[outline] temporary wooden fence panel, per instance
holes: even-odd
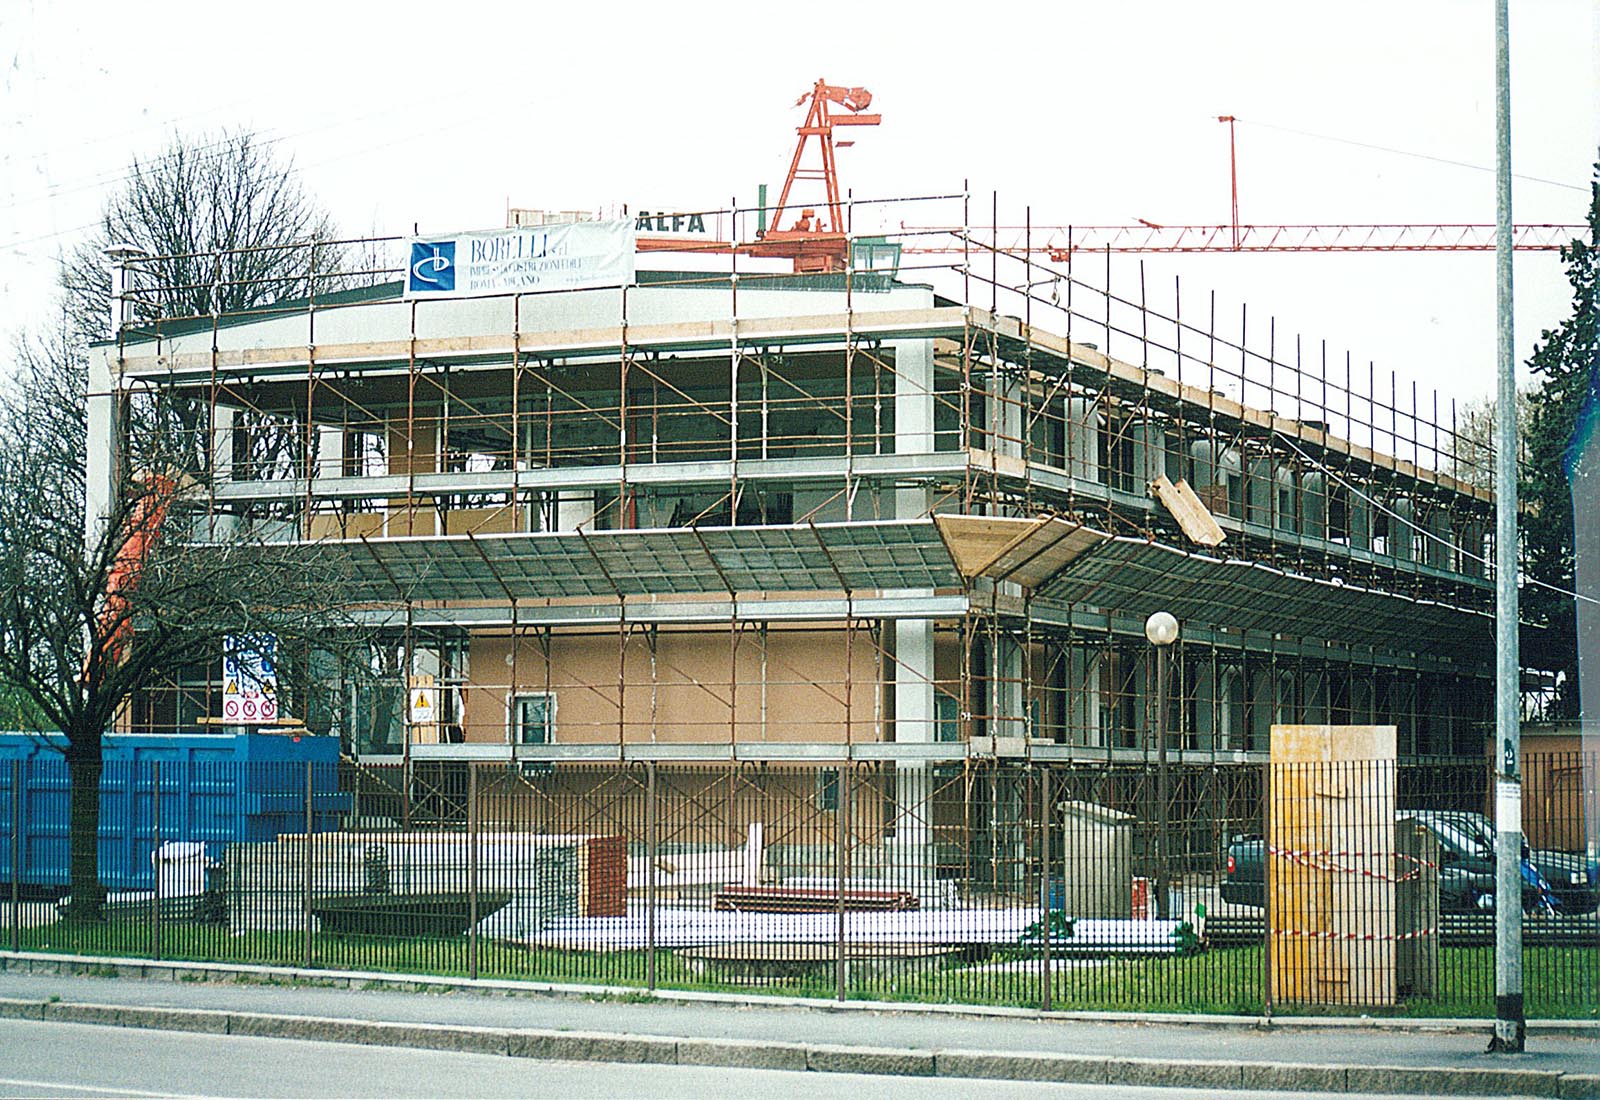
[[[1265,859],[1267,884],[1271,993],[1273,1001],[1304,1004],[1383,1005],[1396,999],[1395,782],[1396,727],[1379,726],[1274,725],[1271,732],[1271,777]]]

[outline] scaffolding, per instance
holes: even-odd
[[[1478,756],[1491,697],[1489,449],[1459,427],[1455,405],[1239,309],[1236,330],[1221,320],[1216,293],[1152,292],[1144,268],[1076,247],[1041,263],[1026,218],[1020,243],[995,198],[985,227],[964,194],[847,204],[852,263],[844,272],[799,274],[747,256],[650,254],[656,266],[617,288],[470,299],[404,300],[386,262],[350,269],[338,256],[398,253],[398,239],[319,244],[302,279],[249,289],[250,308],[199,315],[175,302],[238,300],[237,288],[163,284],[164,257],[128,260],[125,314],[91,401],[167,409],[197,483],[192,530],[199,541],[258,540],[268,551],[336,562],[364,613],[393,637],[394,689],[354,701],[341,731],[353,755],[536,761],[584,759],[897,760],[905,767],[988,757],[1144,761],[1159,726],[1180,761],[1260,761],[1273,722],[1395,723],[1406,756]],[[216,670],[189,669],[128,711],[124,729],[172,730],[215,712]],[[1143,617],[1163,608],[1182,620],[1165,723],[1157,723]],[[1149,487],[1184,482],[1225,536],[1221,546],[1200,546]],[[431,692],[438,716],[419,723],[405,704],[413,689]],[[760,211],[715,211],[740,235]],[[907,218],[952,229],[895,231]]]

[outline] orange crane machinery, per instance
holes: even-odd
[[[107,572],[105,597],[100,614],[99,631],[102,635],[98,651],[102,667],[118,665],[134,630],[130,615],[131,593],[137,586],[145,563],[159,538],[173,500],[181,486],[180,479],[166,474],[146,472],[134,477],[141,488],[140,495],[133,503],[126,521],[125,540],[117,550]],[[87,660],[85,670],[86,678],[95,668],[93,660]]]
[[[848,228],[842,207],[835,150],[853,143],[847,140],[835,142],[835,126],[875,126],[881,123],[881,114],[865,113],[873,98],[866,88],[831,85],[819,77],[810,92],[795,101],[798,107],[811,100],[807,116],[797,130],[798,140],[770,227],[758,233],[758,239],[739,248],[753,256],[791,258],[797,272],[824,272],[845,270],[849,260]],[[790,199],[798,180],[821,181],[826,199],[822,207],[802,207],[786,228],[783,223],[790,214]],[[820,149],[820,166],[804,167],[807,146],[814,136]]]

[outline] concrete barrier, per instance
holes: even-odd
[[[930,1050],[860,1047],[836,1045],[813,1045],[807,1047],[807,1068],[811,1071],[909,1076],[932,1076],[935,1072],[935,1053]]]
[[[1204,1089],[1238,1089],[1242,1080],[1242,1066],[1236,1062],[1223,1062],[1141,1059],[1112,1059],[1108,1065],[1111,1083],[1130,1086],[1181,1087]]]
[[[804,1071],[808,1068],[807,1048],[803,1044],[727,1039],[715,1040],[679,1039],[677,1043],[677,1062],[681,1065],[688,1065]]]
[[[136,1028],[227,1034],[229,1029],[229,1021],[227,1012],[84,1003],[46,1002],[42,1018],[52,1021]]]
[[[1106,1083],[1111,1080],[1111,1062],[1101,1057],[1042,1054],[999,1053],[976,1051],[939,1051],[935,1058],[938,1077],[950,1077],[1067,1083]]]
[[[617,1063],[676,1063],[678,1041],[674,1039],[573,1031],[518,1030],[508,1032],[508,1052],[511,1056],[553,1060],[598,1061]]]
[[[1346,1071],[1348,1091],[1367,1093],[1418,1093],[1426,1095],[1475,1095],[1557,1097],[1561,1095],[1561,1074],[1553,1071],[1482,1068],[1466,1069],[1450,1068],[1349,1066]]]
[[[1563,1100],[1600,1100],[1600,1075],[1576,1074],[1567,1074],[1562,1077],[1560,1094]]]
[[[0,1018],[41,1020],[44,1016],[44,1010],[46,1002],[24,999],[0,998]]]

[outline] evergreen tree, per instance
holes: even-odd
[[[1574,598],[1564,593],[1574,590],[1574,514],[1565,461],[1578,419],[1600,366],[1600,226],[1600,164],[1596,163],[1588,214],[1589,240],[1575,239],[1561,252],[1573,290],[1573,312],[1558,327],[1544,331],[1528,364],[1539,383],[1530,398],[1531,418],[1525,441],[1526,462],[1519,491],[1522,502],[1523,569],[1528,582],[1520,595],[1525,618],[1546,628],[1524,635],[1523,664],[1559,672],[1561,679],[1549,718],[1576,718],[1578,711],[1578,663]],[[1584,516],[1579,521],[1600,524],[1600,516]]]

